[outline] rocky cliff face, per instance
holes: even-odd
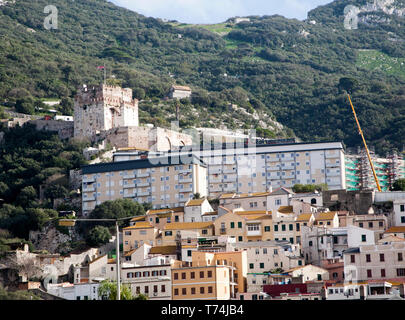
[[[390,23],[391,21],[390,16],[405,17],[405,6],[402,1],[394,0],[376,0],[369,2],[364,6],[359,7],[359,21],[363,23],[371,25],[381,23]]]

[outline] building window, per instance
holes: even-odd
[[[207,273],[207,277],[210,278],[212,278],[212,271],[208,271]]]
[[[384,277],[382,278],[386,277],[386,274],[385,269],[381,269],[381,277]]]
[[[172,231],[165,231],[165,236],[172,236]]]
[[[282,231],[286,231],[286,227],[283,223],[282,227]]]
[[[370,254],[366,254],[366,262],[371,262],[371,255]]]
[[[182,288],[182,295],[186,295],[187,293],[187,288]]]
[[[204,278],[204,271],[200,271],[200,278]]]
[[[278,225],[274,225],[274,231],[277,232],[278,232]]]
[[[165,293],[165,285],[161,285],[161,292],[164,293]]]
[[[361,241],[364,242],[368,241],[366,239],[366,235],[362,235],[361,237]]]
[[[238,228],[242,228],[242,222],[238,222]]]
[[[178,273],[174,273],[174,280],[178,280]]]
[[[238,239],[239,242],[242,242],[243,240],[243,236],[239,236]]]
[[[175,288],[177,289],[174,289],[174,295],[177,295],[175,296],[179,295],[179,289]]]
[[[182,274],[182,278],[183,280],[186,279],[186,273],[183,272]]]
[[[196,294],[196,288],[192,287],[191,290],[191,294],[194,295]]]
[[[384,262],[385,261],[385,257],[384,254],[380,254],[380,262]]]
[[[360,222],[359,225],[360,228],[363,228],[363,223]]]
[[[313,242],[311,241],[309,241],[309,246],[312,247],[313,246]]]
[[[397,269],[397,276],[400,277],[405,276],[405,268],[401,268]]]
[[[351,257],[351,263],[355,263],[355,255],[354,255],[349,256]]]
[[[233,222],[231,222],[230,225],[231,228],[235,228],[235,223]]]
[[[200,287],[200,294],[204,294],[205,292],[204,288],[205,289],[204,287]]]
[[[213,292],[213,288],[214,287],[210,286],[208,288],[208,293],[212,294]]]
[[[192,250],[187,250],[187,256],[190,257],[192,256]]]
[[[193,279],[195,279],[195,272],[191,272],[190,274],[190,278]]]
[[[270,226],[265,226],[264,229],[265,232],[270,232]]]
[[[263,254],[267,254],[267,248],[263,248]]]
[[[402,253],[398,253],[398,261],[403,261],[403,254]]]
[[[208,234],[208,230],[204,229],[203,228],[202,233],[203,235],[207,235]]]
[[[293,231],[293,224],[289,224],[289,231]]]
[[[369,228],[373,228],[373,222],[369,222],[368,224]]]
[[[149,287],[147,286],[145,286],[144,291],[145,294],[148,294],[149,292]]]
[[[405,223],[405,216],[402,216],[401,219],[401,223]]]
[[[372,278],[372,270],[368,269],[367,272],[367,276],[368,278]]]
[[[254,264],[252,263],[250,263],[249,266],[250,269],[254,269]]]
[[[400,210],[401,212],[405,212],[405,205],[400,205]]]
[[[264,263],[260,263],[260,268],[263,269],[264,269]]]

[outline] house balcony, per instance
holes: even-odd
[[[247,232],[247,236],[261,236],[262,234],[261,230],[248,230]]]

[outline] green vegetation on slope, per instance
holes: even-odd
[[[123,81],[123,86],[133,88],[135,93],[150,99],[163,98],[173,82],[190,85],[196,92],[192,100],[193,108],[211,115],[200,119],[222,119],[224,114],[230,114],[230,119],[238,113],[224,107],[229,103],[243,104],[244,110],[259,109],[283,124],[305,141],[343,140],[348,147],[362,144],[347,99],[338,86],[341,78],[350,77],[358,82],[353,91],[353,101],[369,144],[375,146],[378,153],[384,154],[394,148],[402,150],[405,134],[405,80],[402,75],[358,65],[358,49],[376,49],[390,59],[405,59],[405,42],[391,39],[405,39],[404,19],[392,16],[387,24],[360,24],[358,30],[346,30],[343,26],[343,9],[348,4],[364,5],[365,1],[337,1],[309,12],[309,20],[315,20],[316,24],[274,16],[251,17],[251,22],[243,22],[229,27],[225,24],[202,26],[179,25],[145,17],[102,0],[75,1],[55,0],[54,5],[59,9],[59,29],[47,31],[43,26],[43,9],[48,3],[44,0],[33,1],[22,0],[0,8],[0,99],[12,106],[27,91],[35,97],[72,97],[80,84],[102,80],[102,74],[95,68],[99,65],[107,65],[107,71]],[[157,102],[142,109],[146,113],[153,110]],[[247,100],[241,100],[238,87],[246,93]],[[218,125],[214,121],[201,123],[208,126]],[[242,126],[225,120],[229,127]],[[198,99],[202,96],[217,96],[213,99]],[[158,121],[165,122],[165,117],[160,114]],[[251,120],[249,126],[258,125]]]

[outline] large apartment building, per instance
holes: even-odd
[[[207,182],[210,197],[217,197],[224,193],[248,193],[265,192],[271,188],[291,187],[297,184],[327,184],[330,189],[346,189],[344,148],[341,142],[325,142],[323,143],[293,143],[274,145],[252,145],[224,144],[192,150],[192,153],[202,159],[208,165],[208,173]],[[142,156],[140,152],[117,152],[114,156],[114,161],[119,161],[133,159],[138,159]],[[177,151],[170,152],[171,155],[183,155],[191,151]],[[148,158],[164,155],[149,152]]]
[[[207,196],[207,187],[206,183],[207,167],[201,160],[192,155],[187,161],[183,159],[177,159],[170,157],[162,159],[157,158],[153,159],[143,159],[128,161],[96,164],[82,167],[82,213],[85,216],[94,209],[96,205],[100,204],[105,201],[125,198],[134,200],[140,203],[150,203],[154,208],[177,207],[183,206],[196,192],[203,196]]]

